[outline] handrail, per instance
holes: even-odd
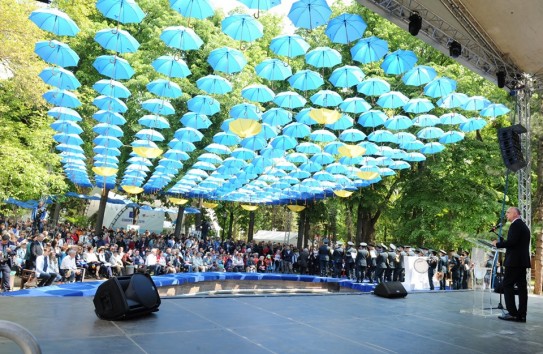
[[[15,342],[22,349],[23,353],[28,354],[41,354],[42,352],[37,340],[32,333],[20,325],[16,323],[4,320],[0,320],[0,336],[7,338]]]

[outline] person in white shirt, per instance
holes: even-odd
[[[74,283],[76,276],[80,276],[81,272],[77,267],[75,262],[76,250],[70,249],[67,256],[63,258],[60,268],[61,275],[70,282]]]
[[[38,287],[46,286],[50,286],[54,281],[56,279],[57,275],[52,269],[50,262],[49,257],[51,251],[51,247],[45,247],[42,255],[37,256],[36,261],[36,270],[35,268],[36,275],[39,280]]]
[[[157,262],[157,249],[153,248],[147,255],[145,259],[145,264],[147,271],[148,271],[154,274],[156,270]]]

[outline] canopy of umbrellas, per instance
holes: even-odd
[[[344,197],[361,187],[367,186],[410,166],[412,162],[424,161],[427,155],[441,152],[445,146],[463,140],[465,133],[483,128],[487,124],[485,118],[505,114],[509,111],[503,104],[493,104],[481,96],[470,97],[456,91],[456,81],[438,76],[432,66],[416,65],[417,57],[409,50],[390,51],[387,42],[374,36],[363,38],[367,23],[357,14],[343,14],[331,19],[331,11],[325,0],[297,0],[287,16],[296,27],[311,29],[326,25],[325,33],[333,44],[354,44],[350,50],[351,58],[343,58],[338,51],[329,47],[312,48],[300,35],[281,35],[272,39],[268,49],[276,56],[264,60],[256,66],[255,82],[243,88],[241,93],[245,101],[228,108],[222,107],[214,97],[232,92],[233,84],[227,79],[243,70],[247,63],[244,53],[234,48],[222,47],[213,49],[206,60],[215,72],[195,81],[202,93],[188,100],[187,112],[179,119],[183,127],[177,130],[165,151],[157,144],[165,139],[159,130],[171,128],[166,116],[173,117],[176,112],[169,100],[181,97],[182,89],[171,79],[191,76],[189,66],[178,56],[166,55],[156,58],[151,66],[164,77],[147,83],[147,90],[157,96],[141,103],[142,108],[150,113],[137,121],[143,128],[135,134],[131,143],[132,151],[119,185],[128,193],[152,193],[160,191],[171,195],[243,202],[287,204],[297,200],[319,199],[334,194]],[[96,106],[93,168],[95,184],[100,187],[116,188],[123,124],[127,123],[122,115],[128,108],[122,100],[130,96],[130,92],[119,80],[129,80],[134,74],[133,67],[119,55],[137,51],[139,44],[131,34],[119,28],[120,24],[139,23],[144,19],[143,11],[134,0],[97,0],[96,7],[103,15],[118,22],[116,28],[106,28],[96,33],[95,40],[105,49],[115,53],[96,57],[93,66],[105,78],[92,85],[98,94],[92,103]],[[52,66],[43,70],[39,76],[53,88],[42,96],[55,107],[47,113],[56,120],[51,124],[66,176],[78,186],[91,187],[78,122],[82,119],[76,110],[81,103],[73,92],[81,85],[74,74],[64,68],[78,66],[79,57],[68,45],[56,40],[36,42],[35,53]],[[222,20],[222,31],[236,41],[251,42],[263,37],[263,26],[254,16],[234,13]],[[35,10],[29,18],[39,27],[58,36],[75,36],[80,29],[65,13],[53,8]],[[165,28],[160,36],[167,46],[182,51],[198,50],[204,42],[190,27],[174,26]],[[424,97],[408,98],[403,93],[392,90],[388,82],[379,77],[365,77],[362,65],[379,61],[386,75],[401,75],[404,84],[423,88]],[[189,19],[203,20],[215,13],[208,0],[170,0],[171,8]],[[195,144],[203,138],[202,132],[212,124],[210,117],[222,110],[229,109],[230,118],[223,122],[212,143],[197,151]],[[259,12],[280,4],[280,0],[238,0],[244,5]],[[290,59],[305,55],[306,69],[292,73]],[[196,161],[176,183],[172,183],[191,154],[198,154]],[[469,118],[455,111],[436,116],[430,113],[436,106],[446,109],[457,109],[473,117]],[[273,92],[273,81],[286,81],[290,84],[291,91]],[[340,92],[347,92],[350,97],[342,97],[337,91],[319,90],[326,80]],[[262,112],[261,104],[273,102],[274,107]],[[330,67],[331,74],[325,79],[319,71]],[[344,61],[359,64],[341,66]],[[315,92],[306,100],[308,91]]]

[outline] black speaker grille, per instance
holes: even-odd
[[[520,125],[516,125],[509,127],[498,129],[498,140],[503,160],[506,167],[513,172],[516,172],[527,165],[522,152],[520,134],[526,131],[525,128]]]

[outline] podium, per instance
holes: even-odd
[[[476,315],[489,316],[502,313],[502,310],[498,308],[499,302],[497,301],[493,301],[494,293],[492,287],[492,280],[494,276],[494,270],[495,258],[499,253],[490,248],[474,247],[472,250],[472,267],[473,271],[472,278],[473,300],[471,312]]]

